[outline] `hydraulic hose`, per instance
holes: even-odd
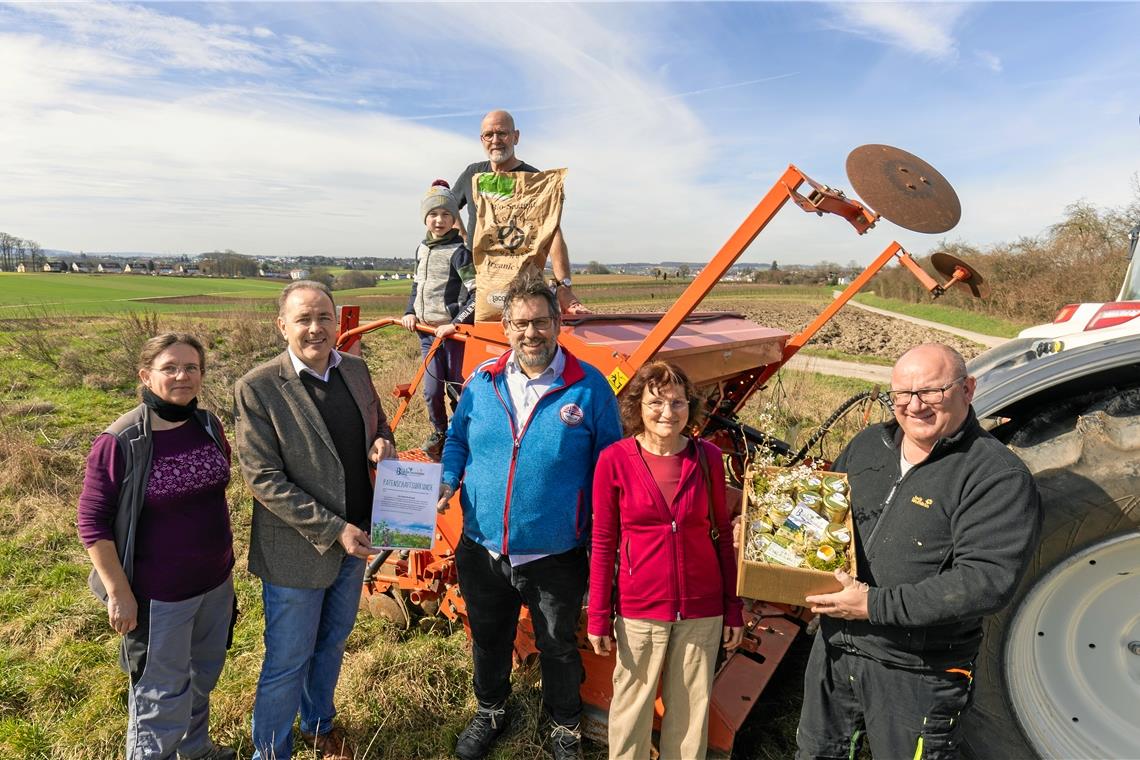
[[[844,401],[819,427],[809,438],[807,442],[792,457],[789,464],[795,464],[804,459],[812,447],[817,443],[828,433],[829,429],[853,408],[868,399],[873,399],[883,404],[881,395],[875,391],[867,390],[856,394]]]

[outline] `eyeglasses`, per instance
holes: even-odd
[[[685,399],[676,399],[668,401],[661,399],[655,399],[647,402],[642,402],[642,404],[656,414],[660,414],[665,410],[666,406],[675,414],[687,409],[689,405],[689,400]]]
[[[554,320],[550,317],[545,317],[527,320],[504,319],[504,324],[509,326],[512,329],[518,332],[525,332],[531,326],[540,331],[545,331],[551,328]]]
[[[927,405],[934,405],[942,402],[945,396],[945,392],[956,384],[965,380],[967,376],[962,376],[951,381],[942,387],[916,390],[912,391],[890,391],[884,394],[892,405],[902,407],[908,406],[912,399],[917,396],[920,402]]]
[[[197,364],[190,364],[186,365],[165,365],[151,369],[168,377],[175,377],[180,373],[190,376],[200,375],[201,369]]]
[[[483,142],[491,143],[496,138],[505,141],[513,134],[511,132],[500,130],[496,130],[494,131],[488,131],[482,132],[480,136]]]

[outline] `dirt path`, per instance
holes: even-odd
[[[854,301],[850,301],[846,306],[857,308],[875,314],[907,322],[923,327],[955,335],[991,348],[1002,344],[1008,340],[1007,338],[989,335],[958,328],[935,322],[871,306]]]
[[[784,365],[788,368],[801,371],[819,373],[867,380],[872,382],[889,383],[890,379],[891,368],[885,366],[846,361],[804,355],[800,354],[793,357]]]

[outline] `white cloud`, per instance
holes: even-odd
[[[843,2],[830,5],[838,18],[830,25],[832,29],[860,35],[881,43],[935,59],[954,59],[958,53],[958,44],[953,34],[954,26],[965,10],[965,5],[917,2],[901,3],[879,2]]]
[[[134,5],[102,2],[88,3],[39,3],[17,4],[11,7],[45,23],[57,24],[67,30],[80,43],[127,57],[173,68],[202,71],[235,71],[264,74],[274,63],[288,61],[299,62],[308,56],[328,53],[328,49],[305,44],[303,40],[291,40],[287,47],[268,46],[260,42],[273,40],[273,32],[262,27],[249,28],[232,24],[201,24],[192,20]]]
[[[1001,73],[1003,69],[1003,64],[1001,58],[997,55],[991,52],[983,50],[976,50],[975,55],[976,59],[986,68],[996,73]]]

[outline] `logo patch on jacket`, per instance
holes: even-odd
[[[917,495],[914,495],[911,500],[912,503],[925,509],[929,509],[933,505],[933,500],[929,498],[924,498]]]
[[[581,424],[584,418],[584,414],[581,408],[572,402],[561,407],[559,414],[563,423],[572,427]]]

